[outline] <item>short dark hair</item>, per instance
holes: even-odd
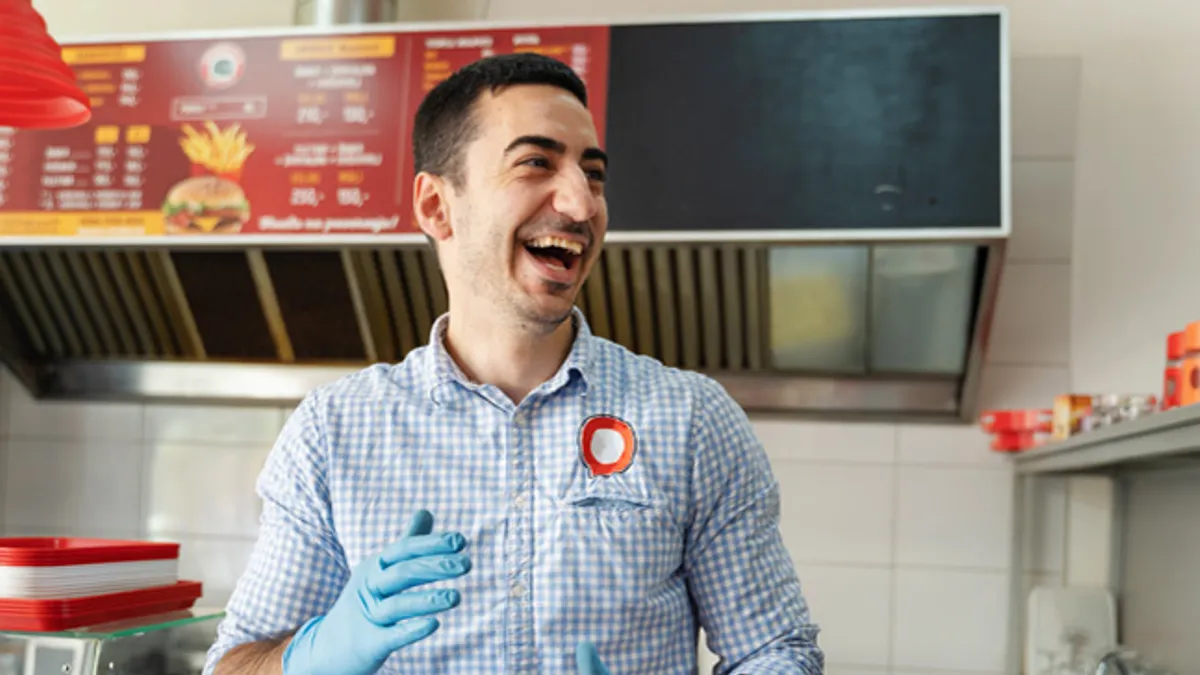
[[[412,138],[415,172],[423,171],[447,177],[454,183],[461,183],[463,167],[462,149],[474,138],[477,128],[473,115],[474,104],[485,90],[493,93],[507,86],[526,84],[542,84],[558,87],[572,93],[583,105],[587,105],[586,84],[567,64],[550,57],[532,53],[519,53],[486,57],[461,68],[430,91],[420,105],[416,114]]]

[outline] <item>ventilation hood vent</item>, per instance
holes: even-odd
[[[433,252],[425,246],[363,249],[53,249],[0,251],[0,352],[30,390],[47,398],[293,402],[314,386],[376,361],[394,362],[427,340],[434,319],[447,308],[446,294]],[[714,374],[746,408],[760,412],[808,412],[826,415],[959,416],[967,414],[996,285],[998,249],[957,244],[817,246],[609,244],[578,300],[594,332],[671,365]],[[923,262],[916,274],[887,276],[882,260],[886,254]],[[929,260],[962,263],[936,270]]]

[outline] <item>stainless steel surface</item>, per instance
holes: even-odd
[[[273,341],[279,361],[286,363],[295,363],[295,353],[279,306],[279,302],[271,276],[261,249],[246,250],[247,261],[262,311]]]
[[[1003,272],[1007,249],[1006,242],[991,247],[985,261],[981,286],[975,301],[975,316],[968,344],[968,353],[962,385],[960,404],[960,413],[965,420],[975,420],[979,418],[981,382],[988,338],[991,334],[997,300]]]
[[[1005,656],[1005,675],[1022,675],[1025,669],[1026,600],[1029,590],[1026,580],[1027,557],[1034,545],[1036,507],[1037,476],[1016,476],[1013,482],[1011,550],[1009,565],[1008,629]]]
[[[50,400],[134,400],[172,402],[268,404],[293,405],[316,387],[357,371],[358,367],[200,362],[113,361],[76,361],[59,364],[47,375],[43,397]],[[955,418],[957,383],[952,379],[932,379],[923,381],[848,379],[718,372],[712,374],[745,409],[765,413],[861,414],[872,416],[908,416],[949,419]]]
[[[1036,449],[1018,454],[1014,458],[1015,469],[1021,473],[1058,473],[1117,472],[1139,470],[1154,466],[1163,461],[1200,458],[1200,405],[1174,409],[1080,434],[1064,441],[1052,442]]]
[[[394,22],[398,20],[397,4],[399,0],[299,0],[296,4],[294,20],[296,25],[329,27],[358,24],[373,24]]]
[[[335,367],[206,362],[114,361],[67,362],[55,366],[46,379],[42,393],[45,399],[132,400],[171,402],[269,404],[294,404],[312,389],[353,372],[353,368]]]
[[[1131,675],[1131,671],[1125,661],[1123,654],[1119,651],[1112,651],[1101,657],[1095,671],[1095,675]]]
[[[179,340],[181,352],[185,357],[199,359],[207,358],[203,341],[187,300],[183,286],[168,252],[161,250],[150,252],[147,257],[147,263],[154,280],[155,286],[163,292],[163,301],[171,332]]]

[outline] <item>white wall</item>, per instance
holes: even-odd
[[[1008,617],[1012,475],[1004,461],[988,453],[984,437],[972,427],[758,422],[784,490],[784,533],[820,624],[833,675],[989,675],[1001,672]],[[252,479],[286,411],[271,409],[221,409],[32,403],[9,378],[7,395],[0,390],[0,414],[11,413],[7,430],[0,419],[0,459],[4,460],[3,514],[6,531],[168,537],[184,542],[185,573],[207,582],[210,601],[221,601],[244,561],[254,534]],[[1070,280],[1078,275],[1080,246],[1072,238],[1076,184],[1105,170],[1078,164],[1092,156],[1076,137],[1077,103],[1098,43],[1120,10],[1117,3],[1094,0],[1026,0],[1013,3],[1015,236],[1006,272],[984,386],[986,406],[1038,406],[1070,387],[1077,346],[1071,339],[1073,301]],[[58,35],[287,24],[292,4],[283,0],[207,3],[202,11],[184,3],[122,0],[116,12],[112,0],[47,0],[36,3]],[[559,6],[547,0],[492,0],[479,4],[401,3],[427,19],[470,8],[494,18],[544,19],[548,16],[601,16],[598,1]],[[607,5],[603,15],[821,7],[851,3],[708,0],[619,0]],[[1050,516],[1040,525],[1038,551],[1028,562],[1031,578],[1050,581],[1063,578],[1064,492],[1054,487],[1042,497]],[[160,489],[168,480],[171,486],[194,485],[197,491]],[[863,1],[855,5],[932,4]]]

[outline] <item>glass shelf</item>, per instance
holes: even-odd
[[[0,636],[19,638],[42,637],[49,637],[100,640],[110,640],[155,631],[166,630],[206,621],[219,621],[224,615],[224,610],[215,608],[194,608],[194,609],[175,612],[149,617],[130,619],[87,627],[81,627],[55,632],[35,632],[0,630]]]
[[[217,626],[225,613],[222,609],[194,608],[188,610],[54,632],[0,631],[0,675],[198,675],[202,672],[207,651],[215,639]]]

